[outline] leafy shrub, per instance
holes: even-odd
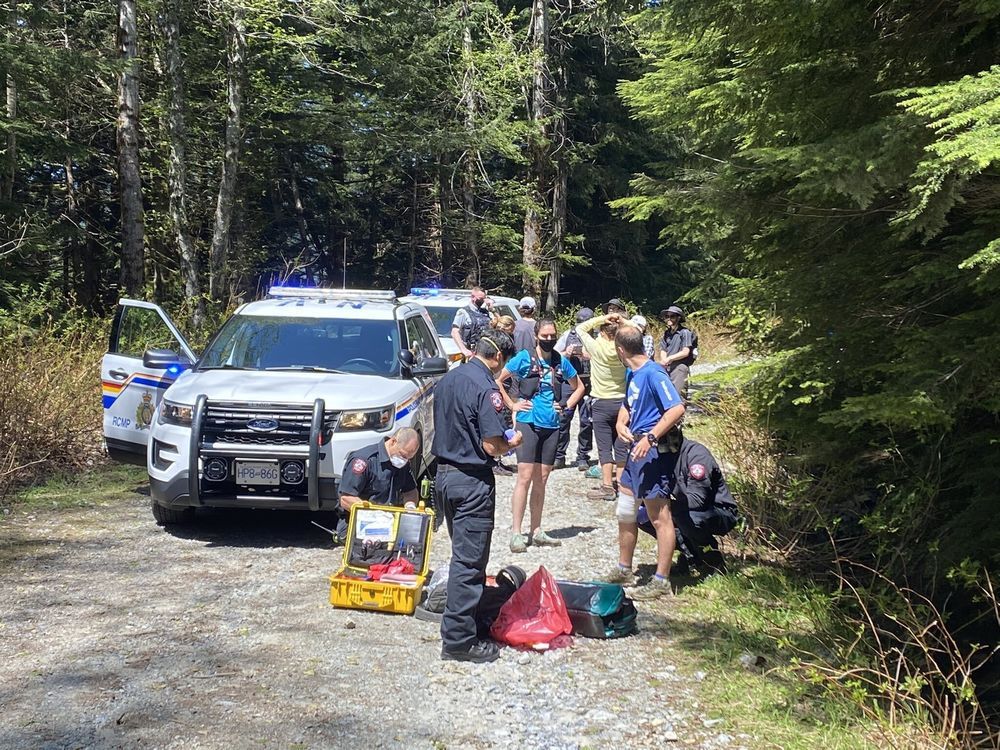
[[[106,347],[107,323],[72,310],[58,321],[42,318],[37,305],[28,302],[16,317],[0,316],[0,381],[6,385],[0,390],[0,501],[14,489],[57,472],[75,473],[101,461],[101,413],[100,362]]]

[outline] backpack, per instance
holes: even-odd
[[[467,347],[474,352],[485,330],[489,327],[490,321],[490,317],[489,313],[470,304],[464,308],[467,314],[467,321],[460,328],[460,336]]]
[[[524,377],[518,380],[518,394],[522,399],[531,400],[540,392],[543,374],[541,370],[540,361],[531,355],[532,370]],[[562,383],[564,379],[562,375],[562,355],[554,349],[549,356],[549,366],[551,370],[551,384],[555,399],[558,400],[560,396]],[[536,373],[536,362],[538,372]]]

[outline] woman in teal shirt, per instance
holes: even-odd
[[[533,350],[523,350],[510,359],[498,379],[501,394],[514,415],[516,427],[523,435],[523,443],[517,447],[517,475],[512,500],[512,533],[510,548],[512,552],[525,552],[528,545],[559,546],[561,542],[547,535],[541,528],[546,483],[555,461],[559,430],[559,396],[562,382],[568,383],[573,390],[565,407],[571,409],[584,397],[584,386],[571,362],[553,349],[558,338],[555,323],[549,319],[540,319],[535,326],[536,345]],[[518,378],[519,400],[512,401],[503,384],[513,375]],[[527,535],[520,533],[526,507],[530,508],[530,529]]]

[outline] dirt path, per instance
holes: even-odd
[[[97,507],[16,515],[0,526],[0,648],[5,658],[0,680],[0,748],[145,747],[278,748],[401,747],[416,748],[741,747],[751,740],[705,728],[698,704],[698,663],[682,643],[693,634],[670,616],[677,602],[640,607],[640,635],[617,641],[577,640],[573,648],[546,654],[522,654],[508,649],[494,665],[442,663],[437,626],[413,618],[330,608],[326,576],[337,566],[340,555],[304,515],[207,511],[192,528],[167,531],[154,525],[142,487]],[[584,498],[591,483],[573,468],[553,473],[546,511],[547,526],[564,546],[514,555],[508,551],[510,478],[498,480],[498,515],[490,571],[513,561],[531,571],[543,563],[559,577],[586,579],[603,572],[614,559],[615,529],[611,505]],[[433,564],[442,565],[448,557],[447,535],[439,532],[434,541]]]

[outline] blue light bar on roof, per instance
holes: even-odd
[[[396,297],[395,292],[385,290],[341,289],[290,287],[272,286],[269,291],[269,298],[297,298],[339,300],[368,300],[395,301]]]
[[[435,288],[419,287],[415,287],[410,289],[410,293],[413,295],[422,296],[437,296],[440,292],[440,290]]]

